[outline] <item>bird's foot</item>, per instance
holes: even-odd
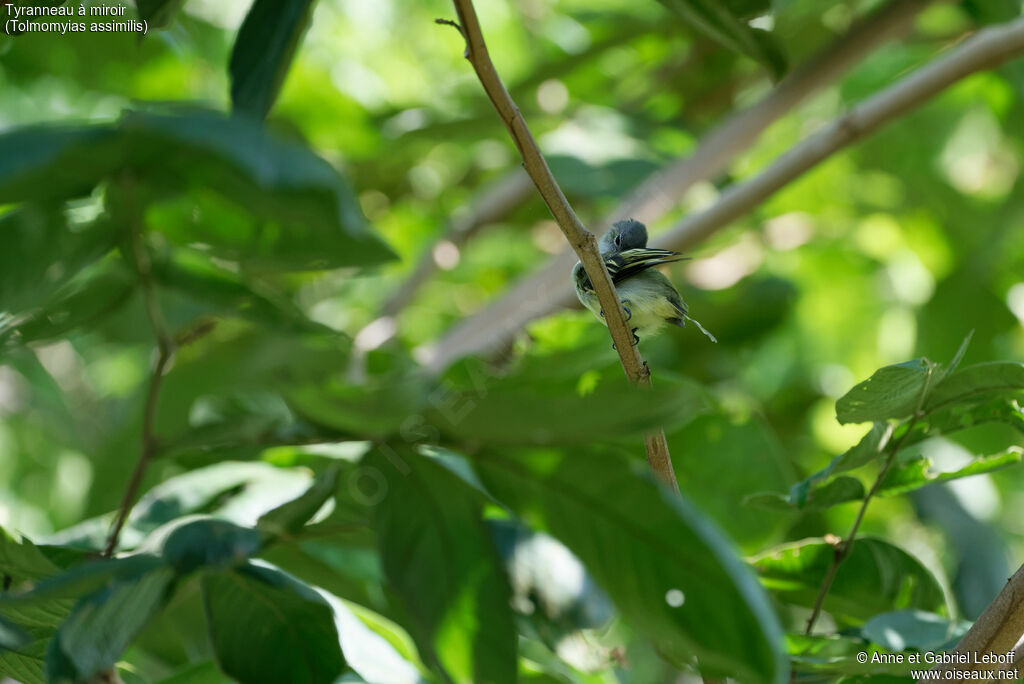
[[[633,346],[636,346],[639,342],[640,340],[636,333],[637,333],[638,328],[634,328],[633,330],[632,328],[633,340]]]
[[[629,302],[623,301],[623,308],[626,314],[625,320],[628,321],[630,320],[632,315],[630,309],[625,305]],[[605,313],[602,308],[599,315],[603,318],[605,317]]]

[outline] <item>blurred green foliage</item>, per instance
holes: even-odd
[[[434,378],[416,364],[417,351],[565,247],[540,198],[530,192],[462,244],[437,244],[485,190],[518,170],[518,156],[464,59],[459,34],[432,21],[454,15],[449,2],[397,0],[254,3],[139,1],[150,34],[0,35],[0,548],[0,674],[26,683],[82,680],[116,664],[124,681],[663,682],[686,670],[772,683],[795,671],[817,681],[908,672],[857,665],[856,651],[947,648],[989,601],[1024,551],[1021,392],[1024,387],[1024,196],[1021,192],[1023,62],[966,78],[918,110],[833,157],[706,242],[668,272],[720,345],[686,328],[643,343],[656,391],[630,392],[604,328],[577,310],[533,322],[498,359],[465,359]],[[784,67],[797,68],[880,3],[866,0],[479,1],[477,6],[493,59],[585,224],[605,217],[644,177],[693,150],[706,130],[767,92]],[[698,184],[650,227],[653,234],[716,199],[725,183],[750,177],[822,124],[984,25],[1019,17],[1020,2],[964,0],[927,7],[910,31],[772,125],[723,177]],[[154,351],[153,306],[179,346],[161,386],[154,422],[157,452],[119,541],[117,560],[96,561],[139,453]],[[895,459],[862,525],[865,536],[839,571],[816,634],[800,636],[834,548],[824,534],[846,532],[886,455]],[[396,318],[396,337],[368,353],[356,343],[425,253],[438,267]],[[664,425],[684,500],[668,497],[643,471],[641,434]]]

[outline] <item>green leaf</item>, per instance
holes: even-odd
[[[701,32],[727,48],[744,54],[765,66],[776,80],[786,72],[786,57],[769,33],[752,28],[732,13],[730,3],[714,0],[660,0],[663,4]],[[738,9],[746,9],[742,4]]]
[[[886,423],[875,422],[871,429],[856,445],[832,460],[827,467],[791,486],[788,502],[799,508],[804,507],[807,503],[812,487],[817,487],[834,475],[858,468],[880,457],[891,436],[891,429]],[[849,485],[845,485],[847,491],[852,491]],[[819,492],[818,505],[822,496]],[[832,497],[838,492],[834,491]]]
[[[410,450],[386,454],[379,448],[363,459],[364,467],[374,469],[386,484],[384,499],[373,508],[373,525],[378,534],[382,566],[408,617],[407,625],[424,659],[435,664],[457,682],[514,682],[516,669],[516,640],[511,610],[509,585],[481,518],[482,506],[479,494],[443,466]]]
[[[58,573],[60,568],[43,554],[37,546],[27,539],[18,540],[2,528],[0,528],[0,573],[11,577],[11,586],[16,588],[21,582],[28,580],[32,581]]]
[[[867,643],[862,639],[849,636],[831,635],[826,636],[816,635],[809,636],[789,634],[786,638],[792,655],[794,671],[801,673],[809,673],[839,675],[878,675],[882,673],[899,675],[908,673],[914,665],[906,664],[906,657],[903,664],[894,664],[883,662],[860,662],[857,657],[859,653],[867,653],[870,657],[876,655],[886,655],[893,652],[876,645]],[[845,683],[860,680],[846,679],[831,679],[827,681],[841,681]],[[880,679],[885,680],[885,675],[881,675]]]
[[[315,0],[254,0],[238,33],[232,52],[229,68],[231,79],[231,98],[235,112],[243,112],[261,119],[267,115],[282,85],[302,37],[310,22]]]
[[[901,494],[928,485],[992,472],[1021,463],[1024,450],[1018,447],[1012,447],[1003,453],[979,457],[967,465],[954,471],[938,472],[934,471],[931,459],[922,457],[906,463],[902,463],[891,469],[883,481],[878,493],[882,495],[892,495]]]
[[[222,258],[247,262],[269,270],[310,270],[371,265],[395,258],[393,253],[367,226],[356,197],[334,168],[303,145],[277,139],[252,120],[204,111],[193,111],[176,115],[134,112],[126,115],[121,125],[133,148],[132,163],[147,186],[162,196],[172,190],[187,191],[188,198],[149,208],[146,224],[180,245],[202,243]]]
[[[0,351],[6,346],[45,340],[61,336],[81,326],[92,324],[122,307],[133,295],[135,284],[134,277],[120,260],[110,259],[90,266],[59,288],[46,303],[26,316],[7,320],[0,314]]]
[[[114,664],[150,618],[162,608],[169,596],[175,577],[174,569],[165,566],[156,568],[133,580],[122,580],[103,590],[78,602],[72,612],[61,626],[47,659],[48,680],[51,673],[62,672],[69,663],[80,679],[87,679]]]
[[[208,627],[218,662],[224,673],[245,684],[277,684],[281,682],[296,684],[332,684],[345,667],[331,608],[315,591],[275,569],[248,564],[236,570],[205,572],[201,580]]]
[[[953,404],[965,404],[999,396],[1017,396],[1024,391],[1024,364],[1001,361],[976,364],[965,368],[948,376],[933,389],[925,405],[926,410],[931,411]]]
[[[868,537],[857,539],[850,554],[840,566],[824,604],[824,610],[841,620],[860,623],[879,613],[904,609],[916,609],[934,612],[948,612],[941,584],[919,561],[891,543]],[[754,559],[753,564],[766,588],[771,589],[781,601],[811,608],[816,599],[823,579],[834,557],[834,547],[821,539],[808,539],[769,549]]]
[[[392,643],[377,631],[387,630],[393,634],[402,631],[398,626],[357,606],[350,607],[327,592],[319,592],[332,608],[336,626],[346,661],[350,668],[368,682],[387,682],[393,684],[425,684],[426,680],[421,677],[419,671],[395,647]],[[408,636],[400,634],[407,643]]]
[[[339,597],[367,607],[389,616],[389,604],[383,588],[383,575],[376,550],[364,549],[355,544],[349,545],[344,538],[339,540],[335,537],[330,544],[313,542],[290,543],[274,545],[260,552],[259,556],[303,581],[322,588]]]
[[[305,316],[289,297],[266,284],[246,277],[232,270],[216,264],[210,257],[193,249],[161,250],[152,260],[153,275],[158,283],[191,299],[211,306],[211,312],[229,315],[238,315],[255,322],[285,330],[316,332],[327,330]]]
[[[542,529],[563,542],[582,562],[632,625],[641,631],[663,655],[676,663],[691,662],[695,656],[704,674],[728,675],[745,682],[782,682],[788,671],[781,630],[764,592],[721,534],[687,502],[655,484],[640,464],[617,453],[576,449],[568,452],[538,451],[508,453],[490,450],[473,458],[484,486],[531,527]]]
[[[338,486],[340,466],[332,466],[317,476],[313,484],[300,496],[262,515],[257,522],[257,528],[267,534],[276,537],[291,537],[299,533],[302,529],[334,494]]]
[[[914,610],[905,610],[876,615],[866,622],[861,629],[863,636],[889,650],[898,651],[913,649],[920,651],[944,651],[952,648],[972,624],[962,620],[954,621],[946,617],[932,613]]]
[[[98,221],[91,224],[72,228],[61,210],[54,206],[29,204],[0,216],[0,241],[18,248],[0,250],[0,310],[13,314],[27,311],[42,305],[85,266],[97,259],[113,247],[114,235],[110,222]]]
[[[372,378],[360,384],[352,384],[338,377],[322,378],[319,382],[297,385],[288,389],[286,396],[289,405],[302,417],[316,424],[325,426],[355,438],[382,439],[398,432],[409,419],[419,413],[428,399],[427,379],[418,374],[396,375],[390,377]]]
[[[49,125],[19,128],[0,134],[0,205],[14,202],[60,200],[88,195],[94,187],[120,167],[124,151],[124,142],[115,127],[107,125],[82,127]]]
[[[164,565],[162,560],[154,556],[139,554],[120,558],[89,561],[71,568],[63,572],[45,578],[36,583],[30,591],[19,593],[9,593],[0,595],[0,610],[11,607],[32,606],[43,604],[59,599],[75,599],[99,592],[119,582],[131,581]]]
[[[47,644],[53,640],[54,629],[50,627],[40,627],[27,627],[23,630],[29,635],[31,641],[19,647],[11,649],[0,648],[0,674],[23,684],[47,684],[44,674],[44,661]]]
[[[779,540],[787,521],[785,516],[766,516],[760,511],[738,507],[735,503],[759,491],[785,488],[794,478],[788,458],[783,452],[768,425],[755,416],[741,423],[733,417],[718,413],[698,417],[680,430],[666,434],[676,473],[686,473],[680,477],[679,487],[703,513],[709,516],[735,541],[745,550],[755,551]],[[723,479],[722,472],[729,473],[729,477]]]
[[[470,361],[451,371],[442,386],[431,395],[426,417],[444,433],[459,441],[492,445],[525,445],[588,444],[605,439],[619,439],[642,435],[651,429],[664,426],[667,430],[686,422],[704,410],[707,404],[705,391],[694,383],[660,378],[653,388],[635,388],[620,373],[606,374],[592,391],[582,395],[562,382],[550,383],[539,382],[535,373],[523,373],[505,378],[478,376],[472,386],[466,387],[450,380],[453,374],[465,372]]]
[[[180,575],[201,568],[229,567],[244,563],[262,547],[264,539],[261,531],[240,526],[225,520],[205,519],[186,521],[180,519],[169,524],[174,526],[160,545],[162,555]]]
[[[928,385],[936,366],[923,357],[915,360],[884,367],[878,370],[868,379],[856,385],[836,403],[837,419],[841,424],[884,421],[890,419],[902,419],[913,413],[922,397],[928,390]]]

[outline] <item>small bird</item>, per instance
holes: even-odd
[[[628,324],[632,328],[635,344],[643,337],[651,336],[667,323],[684,328],[687,320],[692,321],[713,343],[718,340],[697,321],[688,315],[688,309],[672,283],[654,267],[686,259],[680,253],[668,250],[646,248],[648,238],[646,226],[638,221],[629,219],[615,223],[599,242],[599,249],[624,307]],[[582,304],[607,325],[598,297],[581,262],[577,262],[572,273],[576,293]]]

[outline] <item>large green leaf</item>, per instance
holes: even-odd
[[[254,0],[238,33],[232,52],[229,68],[231,79],[231,97],[234,110],[252,115],[261,119],[267,115],[282,85],[302,37],[310,21],[315,0]]]
[[[315,591],[275,569],[249,564],[235,570],[206,572],[202,577],[203,598],[210,632],[219,665],[226,674],[244,684],[278,684],[282,682],[297,684],[331,684],[337,679],[345,666],[330,606]]]
[[[445,434],[461,442],[508,445],[586,444],[601,440],[625,438],[663,426],[667,429],[683,424],[705,410],[707,403],[704,390],[692,382],[660,377],[653,388],[638,388],[630,385],[620,372],[603,374],[593,387],[585,391],[564,382],[545,382],[535,368],[505,377],[483,375],[481,370],[471,370],[475,362],[468,361],[449,371],[441,387],[431,395],[426,417]],[[471,375],[471,381],[460,380],[457,375]]]
[[[949,613],[941,584],[918,560],[896,546],[884,540],[867,537],[857,539],[850,554],[840,566],[824,604],[824,610],[845,621],[862,622],[877,614],[894,610],[913,609],[943,613]],[[834,557],[834,547],[821,539],[808,539],[776,547],[760,554],[753,562],[763,584],[785,602],[810,607],[817,597],[823,579]]]
[[[80,600],[60,628],[47,656],[48,679],[54,679],[52,673],[65,671],[69,663],[80,679],[87,679],[114,664],[146,623],[164,604],[168,598],[175,578],[174,570],[167,566],[159,566],[135,579],[118,581],[103,591]]]
[[[153,275],[159,284],[209,307],[211,313],[241,316],[252,321],[284,330],[306,331],[315,332],[327,329],[306,317],[287,295],[264,282],[253,279],[218,264],[211,257],[195,249],[160,250],[152,260]]]
[[[7,318],[0,316],[0,351],[4,346],[30,343],[58,337],[81,326],[93,324],[117,310],[127,303],[134,292],[135,278],[122,262],[116,259],[107,259],[86,268],[58,288],[45,304],[23,317]]]
[[[373,525],[378,534],[383,570],[409,617],[407,627],[417,643],[423,659],[440,667],[454,682],[514,682],[516,669],[516,640],[510,604],[510,587],[482,519],[482,505],[478,493],[440,464],[409,450],[386,454],[379,448],[363,459],[365,467],[375,469],[386,486],[384,498],[373,509]]]
[[[368,227],[354,195],[334,168],[303,145],[282,141],[263,130],[256,121],[201,110],[176,115],[135,112],[125,116],[121,127],[132,144],[132,163],[148,187],[163,194],[172,189],[189,191],[189,200],[172,202],[164,212],[158,207],[147,215],[147,225],[180,244],[204,243],[221,257],[251,262],[265,268],[308,270],[374,264],[394,258],[392,252]],[[219,216],[226,213],[235,220],[221,221]]]
[[[115,127],[108,125],[84,126],[38,126],[13,129],[0,135],[0,204],[37,200],[60,200],[88,195],[96,185],[121,168],[126,142]]]
[[[728,48],[744,54],[763,64],[778,79],[786,70],[786,58],[774,39],[767,32],[752,28],[733,13],[733,6],[748,14],[753,3],[742,3],[735,0],[731,3],[718,0],[659,0],[666,6],[704,34]]]
[[[19,313],[44,304],[55,291],[74,276],[85,266],[101,256],[113,246],[114,232],[109,222],[97,221],[85,226],[72,227],[63,212],[55,206],[29,204],[0,217],[0,240],[10,247],[0,251],[0,311]]]
[[[898,464],[889,471],[882,483],[878,493],[882,495],[892,495],[904,493],[931,484],[953,480],[991,472],[1019,464],[1024,453],[1019,447],[1012,447],[1003,453],[977,457],[967,465],[951,471],[936,470],[932,461],[926,457],[917,458],[905,463]]]
[[[46,684],[46,679],[44,673],[44,663],[47,644],[51,641],[54,631],[51,627],[25,627],[25,631],[32,640],[23,646],[11,649],[0,648],[0,674],[10,678],[22,684]]]
[[[395,257],[391,251],[368,227],[354,195],[334,168],[303,145],[276,139],[252,120],[228,117],[209,111],[191,110],[174,114],[131,112],[116,125],[35,127],[15,129],[0,136],[0,204],[27,201],[58,200],[85,195],[104,180],[135,191],[148,203],[163,197],[166,201],[148,210],[146,225],[181,244],[202,243],[223,258],[242,260],[274,270],[304,270],[375,264]]]
[[[836,402],[837,419],[841,424],[884,421],[890,419],[902,419],[912,414],[922,398],[922,394],[927,392],[936,366],[925,358],[914,360],[881,368],[866,380],[858,384]]]
[[[485,451],[473,459],[484,486],[532,527],[544,529],[574,552],[623,613],[666,656],[676,663],[698,661],[702,673],[728,675],[747,682],[782,682],[788,672],[779,624],[762,589],[722,535],[684,499],[672,495],[654,483],[639,463],[612,452],[574,449],[570,452],[544,451],[515,452]]]

